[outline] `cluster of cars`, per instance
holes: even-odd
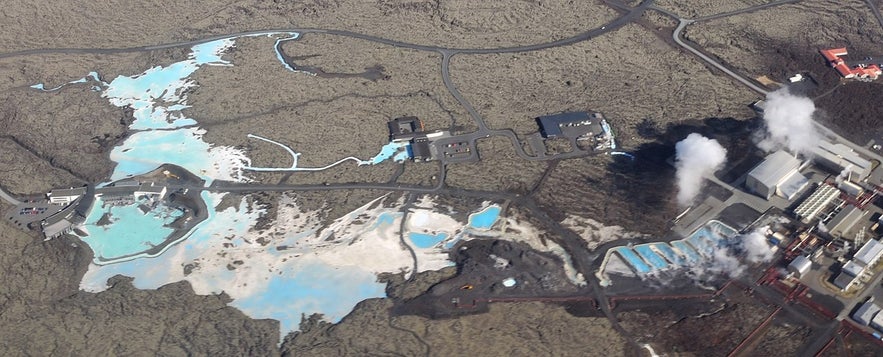
[[[471,148],[469,146],[467,142],[456,142],[450,143],[445,145],[446,149],[445,152],[448,156],[452,156],[456,154],[465,153],[471,152]]]
[[[45,212],[47,208],[45,207],[27,207],[20,209],[19,215],[36,215],[41,214]]]

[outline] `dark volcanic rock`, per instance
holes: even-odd
[[[0,268],[4,273],[0,291],[0,337],[0,355],[275,355],[279,336],[279,323],[272,320],[252,320],[236,309],[227,306],[229,299],[226,295],[198,296],[186,282],[167,285],[156,290],[140,290],[133,287],[130,278],[112,277],[109,290],[97,294],[78,291],[78,286],[91,258],[90,250],[73,239],[65,237],[44,242],[4,224],[0,228]]]

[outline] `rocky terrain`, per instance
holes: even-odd
[[[827,65],[817,50],[829,48],[847,47],[850,55],[846,58],[862,59],[866,56],[875,56],[881,52],[880,44],[883,39],[883,29],[863,0],[841,1],[835,9],[829,3],[821,1],[804,1],[725,18],[699,22],[686,28],[685,37],[746,75],[751,78],[766,76],[779,83],[786,83],[788,78],[797,73],[807,73],[817,85],[808,95],[817,97],[816,106],[821,109],[820,120],[828,124],[853,141],[864,144],[873,139],[880,143],[882,133],[873,118],[877,109],[867,104],[879,98],[880,82],[864,83],[856,81],[842,81],[837,73]]]
[[[316,316],[305,318],[299,333],[289,335],[279,347],[279,322],[251,319],[229,305],[226,295],[199,296],[184,282],[152,290],[136,290],[128,278],[115,277],[109,290],[95,295],[77,290],[92,254],[73,237],[45,241],[2,222],[0,230],[0,353],[4,355],[355,355],[376,354],[429,355],[643,355],[634,342],[651,342],[658,353],[726,354],[771,309],[742,298],[688,307],[661,304],[654,310],[619,307],[616,318],[623,331],[595,310],[535,302],[490,304],[487,313],[440,320],[390,314],[396,300],[413,299],[457,273],[452,269],[407,280],[388,275],[390,299],[366,300],[339,324],[330,325]],[[186,48],[131,52],[2,55],[16,51],[49,48],[126,48],[189,40],[249,30],[301,28],[339,29],[421,44],[468,48],[513,46],[552,41],[601,27],[618,13],[597,1],[524,1],[316,0],[293,2],[251,0],[246,2],[152,3],[57,1],[3,6],[0,17],[7,26],[0,56],[0,187],[17,195],[106,180],[113,167],[107,153],[126,135],[132,112],[111,106],[87,85],[70,86],[48,94],[28,87],[41,82],[49,89],[98,70],[104,81],[186,58]],[[482,163],[449,165],[440,203],[457,207],[485,200],[488,191],[500,191],[498,199],[543,222],[553,240],[561,236],[556,224],[574,215],[653,236],[665,235],[678,209],[673,201],[673,169],[666,161],[688,128],[725,136],[707,124],[752,119],[748,104],[760,97],[672,44],[673,20],[652,10],[632,24],[593,40],[557,48],[514,54],[458,54],[451,59],[452,81],[492,128],[513,128],[520,137],[537,130],[533,117],[566,110],[603,111],[618,134],[618,143],[636,158],[602,156],[546,163],[527,162],[516,157],[510,143],[496,138],[479,141]],[[477,126],[442,84],[439,55],[327,34],[310,33],[280,46],[297,71],[288,71],[272,51],[275,39],[262,36],[237,40],[237,46],[225,56],[233,67],[207,67],[193,74],[198,87],[189,92],[188,113],[207,129],[206,141],[245,148],[256,166],[288,166],[291,158],[279,147],[246,138],[250,132],[278,140],[303,153],[302,166],[322,165],[349,155],[368,159],[387,141],[386,120],[405,115],[419,115],[429,128],[469,133]],[[780,83],[795,72],[808,72],[819,85],[812,93],[827,122],[856,141],[883,140],[875,105],[881,83],[845,83],[819,59],[818,48],[848,46],[855,55],[879,55],[883,29],[861,0],[840,2],[808,1],[689,25],[684,37],[749,78],[766,75]],[[279,183],[390,182],[435,185],[441,172],[436,164],[386,163],[368,168],[347,164],[321,173],[251,173],[256,182]],[[338,217],[383,193],[371,190],[298,193],[303,209],[326,209],[328,217]],[[658,0],[657,5],[684,17],[700,17],[760,4],[761,0],[719,1]],[[791,354],[795,346],[773,342],[785,337],[799,342],[808,337],[805,329],[779,320],[757,347],[758,354]],[[874,345],[854,335],[835,347],[859,356],[879,353]],[[278,193],[248,196],[272,215]],[[696,341],[713,327],[709,340]],[[728,148],[746,144],[738,138]]]
[[[0,329],[0,353],[7,356],[26,355],[99,355],[116,354],[139,355],[177,355],[200,354],[225,355],[273,355],[278,337],[278,322],[270,320],[252,320],[234,308],[227,306],[228,299],[222,295],[210,296],[195,295],[187,283],[172,284],[154,291],[140,290],[132,287],[130,279],[120,277],[112,282],[112,288],[101,294],[78,292],[79,281],[91,259],[91,250],[72,238],[61,238],[45,242],[4,224],[0,228],[0,265],[5,281],[0,288],[0,322],[5,327]]]
[[[643,120],[665,123],[723,115],[744,118],[754,115],[747,106],[757,98],[755,94],[727,78],[715,75],[685,53],[659,40],[654,33],[635,25],[628,26],[594,40],[564,47],[516,54],[455,56],[452,62],[452,76],[454,81],[492,128],[512,128],[520,135],[538,131],[534,118],[541,115],[570,111],[598,111],[603,113],[617,133],[618,144],[631,151],[644,142],[637,133],[635,126]]]
[[[146,4],[136,4],[116,0],[99,3],[86,1],[46,2],[3,7],[0,19],[11,28],[23,29],[5,33],[4,44],[7,51],[54,47],[86,47],[119,48],[188,40],[243,31],[288,28],[327,28],[353,31],[415,43],[463,47],[485,47],[489,44],[501,47],[547,41],[571,36],[612,19],[616,13],[598,1],[551,2],[531,1],[511,1],[489,4],[463,0],[371,0],[312,0],[293,2],[253,0],[233,3],[216,0],[205,1],[197,5],[168,1]],[[41,31],[24,31],[36,23],[42,24]]]

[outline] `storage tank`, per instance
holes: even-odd
[[[810,270],[812,263],[808,257],[802,256],[797,256],[788,266],[787,270],[795,274],[799,278],[803,277],[806,273]]]

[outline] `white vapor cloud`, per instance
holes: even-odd
[[[811,149],[816,146],[821,137],[815,127],[812,119],[816,108],[811,99],[806,97],[797,96],[789,92],[788,87],[768,93],[765,103],[763,117],[766,127],[766,135],[757,145],[765,151],[773,151],[784,147],[794,154],[809,154]]]
[[[754,263],[767,262],[773,259],[774,254],[764,232],[769,229],[766,226],[755,230],[741,237],[741,241],[742,247],[746,254],[746,258],[749,262]]]
[[[697,133],[692,133],[676,144],[676,173],[679,189],[677,197],[678,202],[682,207],[690,204],[700,191],[704,176],[713,173],[723,165],[726,160],[726,150],[716,140],[707,138]]]

